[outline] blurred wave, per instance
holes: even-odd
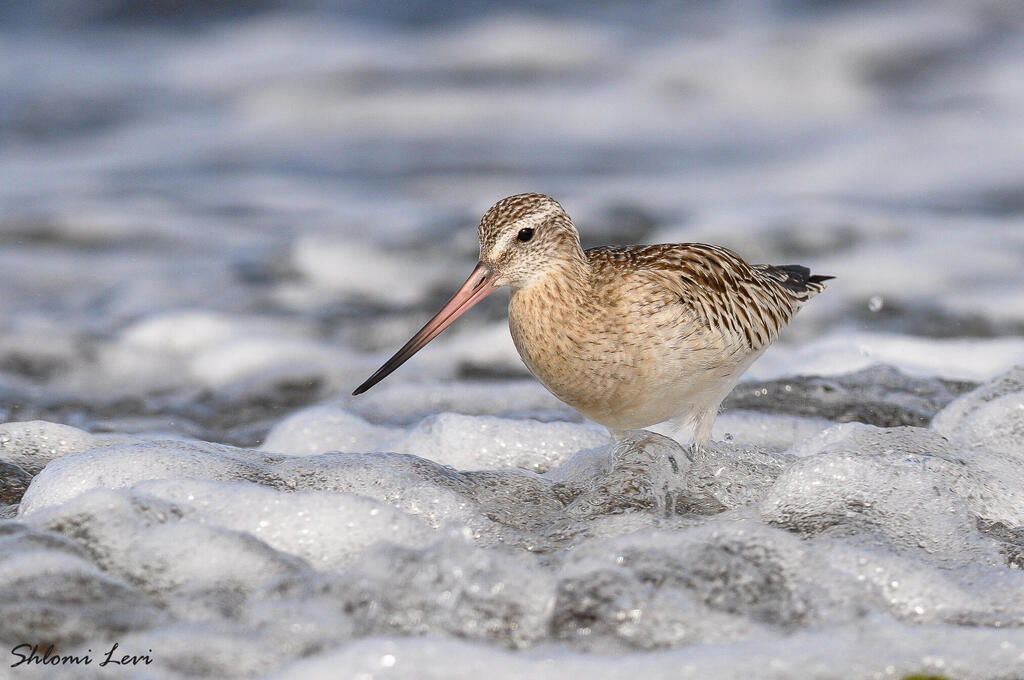
[[[820,338],[826,346],[838,334],[877,333],[940,339],[1010,338],[1024,334],[1024,160],[1024,89],[1024,10],[1015,2],[805,2],[581,3],[171,2],[93,0],[73,4],[50,1],[0,5],[0,265],[0,366],[11,378],[70,390],[86,384],[135,393],[168,387],[159,362],[148,364],[127,350],[124,339],[151,320],[198,312],[270,325],[272,332],[372,360],[412,330],[459,283],[476,258],[475,224],[483,210],[501,196],[532,189],[557,196],[579,224],[585,244],[703,240],[732,247],[752,261],[801,262],[838,276],[826,299],[806,310],[782,342]],[[453,329],[450,359],[432,358],[440,376],[523,375],[500,324],[499,299]],[[980,376],[989,362],[966,358],[941,376]],[[825,354],[812,365],[862,367],[865,357]],[[769,352],[762,378],[775,377],[788,360]],[[122,385],[127,366],[153,380]],[[493,337],[500,350],[480,352],[479,339]]]

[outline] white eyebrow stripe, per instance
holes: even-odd
[[[527,228],[535,228],[544,222],[549,218],[558,212],[557,208],[552,207],[545,211],[534,213],[517,220],[516,224],[520,229]]]
[[[526,228],[530,228],[535,229],[557,213],[558,209],[554,207],[550,209],[542,212],[533,213],[517,220],[514,225],[517,229],[511,232],[511,230],[495,243],[487,254],[488,259],[495,260],[511,246],[512,242],[517,239],[519,231]]]
[[[510,246],[512,240],[516,238],[517,233],[510,233],[503,236],[500,240],[496,241],[490,250],[487,254],[487,258],[491,260],[497,260],[501,254],[505,252]]]

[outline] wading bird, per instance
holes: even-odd
[[[814,275],[800,265],[751,265],[727,248],[695,243],[606,247],[583,250],[573,222],[557,201],[543,194],[529,193],[504,198],[488,210],[479,224],[480,260],[470,277],[436,315],[386,363],[352,393],[361,394],[390,374],[477,302],[503,286],[510,286],[509,325],[514,343],[526,367],[553,395],[609,429],[616,440],[628,431],[670,420],[678,428],[693,428],[695,447],[707,443],[719,406],[748,367],[759,357],[794,315],[812,297],[823,291],[830,276]]]

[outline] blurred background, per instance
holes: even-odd
[[[1024,5],[1013,0],[816,2],[795,0],[723,0],[716,2],[383,2],[314,0],[206,1],[38,0],[0,5],[0,421],[42,417],[96,430],[155,431],[252,444],[289,408],[346,394],[428,318],[469,272],[476,258],[476,224],[485,208],[506,195],[535,190],[557,197],[579,225],[586,245],[695,241],[724,244],[755,262],[800,263],[838,277],[754,370],[753,377],[840,373],[880,361],[913,373],[978,382],[1024,356]],[[418,381],[514,381],[526,378],[504,328],[504,299],[496,295],[393,377],[393,390]],[[524,413],[560,408],[530,391]],[[363,415],[381,418],[370,400]]]

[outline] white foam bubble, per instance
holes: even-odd
[[[185,519],[254,536],[274,549],[303,558],[314,568],[322,570],[337,569],[353,560],[364,550],[378,541],[419,548],[431,538],[432,531],[422,522],[383,503],[351,494],[310,491],[285,492],[250,483],[226,483],[191,480],[141,482],[133,487],[133,493],[141,497],[160,498],[184,510]]]
[[[358,416],[336,405],[321,405],[298,411],[275,425],[268,434],[260,448],[265,451],[289,455],[308,455],[333,451],[372,451],[387,450],[388,443],[398,438],[402,430],[370,424]]]
[[[961,445],[970,448],[984,448],[1019,455],[1024,454],[1024,432],[1021,424],[1024,420],[1022,401],[1024,401],[1024,365],[1015,367],[953,401],[935,416],[932,425],[934,429]]]
[[[860,370],[877,363],[889,364],[911,375],[937,376],[965,380],[986,380],[1024,361],[1024,340],[1017,338],[940,340],[881,333],[846,332],[827,335],[799,346],[775,345],[747,371],[746,377],[765,380],[794,375],[835,375]]]
[[[430,417],[422,421],[405,436],[392,442],[391,450],[408,453],[461,469],[486,469],[519,468],[543,472],[561,464],[577,451],[607,443],[608,435],[604,429],[591,425],[579,425],[559,422],[545,423],[527,420],[513,420],[484,416],[469,416],[448,413]]]
[[[857,540],[873,541],[875,536],[891,550],[924,550],[936,560],[962,564],[974,563],[1003,564],[1004,560],[993,542],[981,538],[976,532],[976,522],[964,500],[950,490],[935,487],[944,480],[914,461],[886,460],[862,454],[846,455],[806,456],[785,470],[761,502],[761,515],[767,522],[809,535],[858,535]],[[896,457],[903,458],[905,454],[895,453]]]
[[[0,423],[0,460],[16,464],[31,471],[38,471],[51,461],[66,455],[102,447],[131,439],[125,435],[94,435],[74,427],[43,421]]]
[[[1023,673],[1024,635],[1012,629],[993,637],[978,629],[953,626],[925,627],[903,624],[888,617],[870,617],[859,623],[824,628],[772,639],[721,645],[697,646],[659,653],[592,655],[546,649],[532,653],[515,653],[450,639],[372,638],[355,642],[342,649],[297,662],[273,676],[275,680],[319,680],[335,677],[338,668],[345,668],[354,676],[375,677],[385,672],[395,679],[470,680],[484,675],[500,680],[528,677],[543,680],[556,680],[571,675],[599,679],[636,675],[657,680],[696,680],[712,677],[727,680],[745,680],[754,676],[766,680],[790,680],[794,677],[852,675],[860,677],[938,674],[969,680],[986,680],[1010,673]]]
[[[575,413],[534,380],[527,380],[464,382],[438,381],[410,383],[394,382],[380,384],[365,394],[342,402],[345,408],[373,422],[410,423],[439,412],[455,412],[470,415],[535,415],[568,420]]]
[[[261,470],[261,460],[256,456],[249,456],[242,450],[216,444],[164,441],[117,445],[65,456],[47,466],[33,481],[22,501],[19,511],[21,515],[27,515],[46,507],[59,505],[91,489],[115,489],[130,486],[140,481],[156,479],[214,479],[231,480],[258,476]]]
[[[1024,458],[1024,391],[1004,395],[987,402],[971,413],[958,429],[953,437],[960,443],[971,448],[978,447],[1011,454]]]

